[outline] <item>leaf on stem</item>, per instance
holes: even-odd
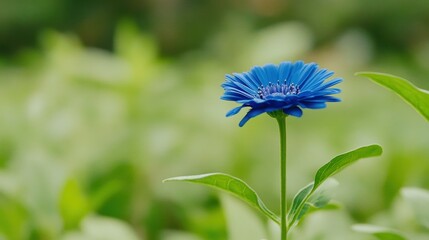
[[[365,158],[379,156],[382,154],[382,148],[378,145],[371,145],[369,146],[365,146],[349,152],[339,155],[323,166],[317,171],[315,178],[314,185],[313,189],[316,189],[321,184],[328,178],[343,170],[345,168],[351,164],[362,158]]]
[[[359,72],[355,75],[366,77],[385,87],[390,89],[399,95],[407,102],[411,105],[419,112],[429,121],[429,93],[427,90],[421,89],[417,87],[412,84],[407,80],[393,75],[383,73],[369,72]]]
[[[315,185],[312,183],[301,189],[296,195],[293,200],[291,208],[288,214],[288,219],[296,218],[294,222],[297,224],[304,216],[304,215],[325,209],[324,207],[335,208],[334,205],[328,205],[332,197],[332,190],[337,187],[339,183],[334,179],[330,178],[319,188],[315,192],[308,196]],[[295,225],[290,225],[290,228],[294,226]],[[300,204],[304,204],[302,208]]]
[[[288,214],[288,224],[289,228],[295,226],[299,221],[308,211],[309,206],[317,206],[314,199],[326,199],[323,201],[319,201],[319,206],[322,207],[327,204],[329,200],[324,191],[318,191],[319,187],[330,177],[341,171],[348,166],[360,159],[382,155],[382,148],[378,145],[370,145],[339,155],[323,166],[318,170],[315,176],[314,182],[301,189],[295,197],[292,203],[292,206]]]
[[[280,223],[279,217],[268,209],[265,205],[262,200],[257,194],[250,186],[240,179],[223,173],[209,173],[200,175],[184,176],[176,177],[165,179],[164,182],[173,181],[183,181],[196,183],[210,186],[211,187],[223,190],[234,195],[240,199],[244,201],[253,207],[257,209],[266,216],[275,222]]]

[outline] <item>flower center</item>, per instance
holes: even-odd
[[[295,95],[300,93],[300,91],[299,87],[292,83],[293,84],[287,85],[285,79],[283,83],[282,83],[278,80],[276,84],[269,82],[267,86],[265,86],[261,85],[258,89],[257,94],[254,96],[264,100],[267,96],[271,96],[276,97],[274,96],[279,96],[283,97],[289,95]]]

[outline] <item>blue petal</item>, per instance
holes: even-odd
[[[301,109],[298,107],[291,107],[293,108],[288,108],[283,110],[284,113],[288,115],[291,115],[297,117],[301,117],[303,113]]]
[[[332,76],[333,72],[326,69],[319,69],[319,66],[315,63],[306,64],[300,60],[295,62],[283,62],[278,65],[269,64],[262,66],[255,66],[249,72],[227,74],[222,85],[225,91],[221,99],[237,102],[242,105],[230,110],[226,116],[232,116],[238,113],[244,107],[249,107],[250,111],[244,116],[239,125],[242,126],[252,118],[266,112],[275,111],[281,109],[287,114],[297,117],[301,117],[303,113],[301,108],[307,108],[314,109],[325,108],[327,102],[337,102],[341,99],[329,95],[340,93],[340,88],[330,88],[343,80],[338,78],[326,82],[324,81]],[[267,94],[262,98],[257,97],[259,87],[268,87],[269,83],[276,84],[277,81],[288,86],[295,84],[300,90],[298,94]],[[273,85],[269,92],[276,92],[277,85]]]
[[[241,81],[247,86],[252,89],[257,90],[258,88],[261,84],[257,79],[252,78],[252,76],[250,74],[246,73],[238,74],[240,73],[235,73],[232,75]]]
[[[251,109],[243,118],[240,122],[239,125],[240,127],[244,126],[245,123],[252,118],[257,116],[261,114],[266,112],[266,110],[264,109]]]
[[[249,87],[245,85],[245,83],[240,80],[242,79],[234,79],[235,81],[233,83],[234,85],[230,87],[237,89],[239,89],[244,92],[248,94],[247,95],[252,97],[253,99],[253,95],[257,93],[256,88],[256,90]],[[233,77],[232,75],[228,75],[225,77],[230,78],[228,77]]]
[[[290,79],[289,84],[292,84],[299,85],[301,79],[300,78],[300,71],[301,73],[303,66],[304,68],[304,62],[300,61],[296,61],[292,66],[292,68],[290,74]]]
[[[244,106],[243,105],[235,108],[234,108],[227,112],[226,117],[229,117],[237,114]]]
[[[244,90],[237,88],[225,88],[225,93],[228,93],[232,95],[235,95],[244,99],[251,99],[255,97],[249,93],[244,91]]]
[[[314,63],[304,64],[303,68],[299,74],[299,81],[295,83],[301,88],[305,88],[304,87],[306,83],[311,81],[312,79],[313,74],[317,71],[318,67],[318,65]]]
[[[273,64],[268,64],[262,67],[258,66],[257,66],[251,69],[251,73],[253,73],[256,78],[260,81],[263,86],[267,86],[269,83],[273,83],[277,82],[278,74],[277,66]]]
[[[332,80],[328,82],[327,82],[315,89],[315,91],[318,91],[326,89],[339,83],[343,81],[342,80],[341,78],[336,78]]]
[[[325,69],[322,69],[320,70],[314,74],[313,75],[309,81],[307,81],[307,83],[300,86],[301,88],[301,90],[310,89],[314,89],[321,85],[324,81],[333,75],[334,73],[333,71],[329,71]]]
[[[310,98],[305,99],[305,102],[338,102],[342,101],[338,98],[332,96],[328,96],[324,95],[325,96],[317,96]]]
[[[290,62],[281,62],[278,68],[278,80],[279,80],[283,83],[285,79],[288,86],[290,83],[290,76],[292,63]]]
[[[326,103],[324,102],[314,102],[306,101],[304,102],[300,102],[300,104],[299,105],[304,108],[319,109],[325,108],[326,107]]]

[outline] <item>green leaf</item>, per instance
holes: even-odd
[[[307,214],[315,212],[323,209],[327,206],[331,199],[332,193],[332,189],[338,186],[338,182],[332,178],[327,180],[324,184],[312,193],[314,185],[312,182],[298,192],[294,198],[290,209],[288,215],[288,220],[294,221],[289,224],[289,228],[292,228],[296,224]]]
[[[64,187],[61,193],[59,201],[60,212],[63,220],[65,229],[70,230],[68,229],[73,229],[78,228],[81,221],[86,215],[90,209],[89,202],[87,198],[84,194],[78,183],[76,179],[71,179],[66,182]]]
[[[353,230],[357,232],[359,232],[371,234],[381,240],[405,240],[408,238],[406,238],[399,232],[393,229],[375,226],[374,225],[362,224],[357,224],[353,226]]]
[[[297,215],[297,218],[296,220],[300,220],[299,219],[302,214],[297,214],[299,212],[304,212],[306,211],[305,206],[300,209],[301,206],[307,198],[308,200],[308,196],[313,188],[314,185],[313,182],[312,182],[300,190],[298,192],[293,199],[292,204],[288,213],[288,219],[293,219],[295,215]]]
[[[429,211],[428,207],[429,199],[429,191],[423,189],[415,188],[404,188],[400,191],[405,200],[412,208],[420,224],[421,224],[427,228],[429,228]]]
[[[267,208],[261,199],[252,188],[243,181],[235,177],[222,173],[209,173],[200,175],[184,176],[176,177],[165,179],[164,182],[173,181],[183,181],[196,183],[210,186],[211,187],[223,190],[234,195],[242,200],[246,202],[253,207],[257,209],[266,216],[276,222],[280,223],[279,217],[277,216]]]
[[[371,145],[363,147],[357,149],[343,154],[336,157],[326,164],[319,169],[316,174],[314,184],[313,191],[319,187],[326,179],[334,175],[342,170],[351,164],[362,158],[366,158],[371,157],[378,156],[382,154],[382,148],[378,145]]]
[[[326,206],[330,200],[332,195],[332,189],[336,188],[339,184],[335,179],[330,178],[320,187],[314,192],[307,202],[312,208],[322,208]]]
[[[124,187],[124,183],[118,180],[114,179],[110,181],[109,181],[101,186],[92,193],[89,198],[91,210],[98,210],[99,208],[103,204],[110,198],[115,194],[116,194]]]
[[[334,175],[342,170],[351,164],[362,158],[372,157],[381,155],[382,151],[381,147],[377,145],[372,145],[368,146],[365,146],[338,156],[333,159],[318,170],[315,176],[314,183],[309,184],[305,188],[301,189],[295,197],[293,201],[292,206],[288,214],[288,224],[289,228],[290,228],[297,224],[304,214],[308,211],[308,207],[314,205],[314,203],[312,199],[313,195],[321,197],[324,195],[322,194],[315,194],[319,187],[330,177]],[[323,204],[327,205],[327,202]]]
[[[399,95],[425,117],[429,122],[429,93],[427,90],[421,89],[417,87],[412,84],[407,80],[396,76],[383,73],[369,72],[359,72],[355,75],[366,77],[385,87],[390,89]]]
[[[28,212],[22,204],[16,199],[11,198],[5,195],[4,196],[0,191],[0,239],[17,240],[24,239],[28,239],[28,228],[29,222],[30,217]]]

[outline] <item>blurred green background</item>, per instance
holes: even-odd
[[[341,183],[337,190],[336,199],[343,204],[339,210],[316,213],[299,226],[299,239],[373,239],[351,230],[351,224],[366,222],[412,231],[423,231],[397,193],[404,185],[429,189],[429,124],[397,96],[368,80],[352,75],[357,71],[382,71],[405,77],[418,86],[429,90],[429,2],[416,0],[303,0],[297,1],[275,0],[125,0],[121,1],[79,0],[1,0],[0,5],[0,239],[118,239],[177,240],[182,239],[243,240],[232,233],[230,218],[238,208],[212,190],[190,184],[162,183],[163,179],[174,176],[212,172],[224,172],[242,178],[258,192],[270,208],[278,212],[279,192],[278,134],[275,121],[267,116],[252,119],[244,128],[237,127],[240,117],[224,118],[225,113],[236,104],[218,100],[223,92],[220,86],[226,73],[246,71],[254,65],[291,60],[315,61],[345,79],[341,85],[343,102],[330,105],[323,111],[306,111],[301,119],[290,118],[288,122],[288,188],[290,201],[296,191],[311,181],[315,170],[334,156],[363,145],[378,143],[384,147],[384,156],[360,162],[336,177]],[[248,218],[244,215],[239,218],[245,223]]]

